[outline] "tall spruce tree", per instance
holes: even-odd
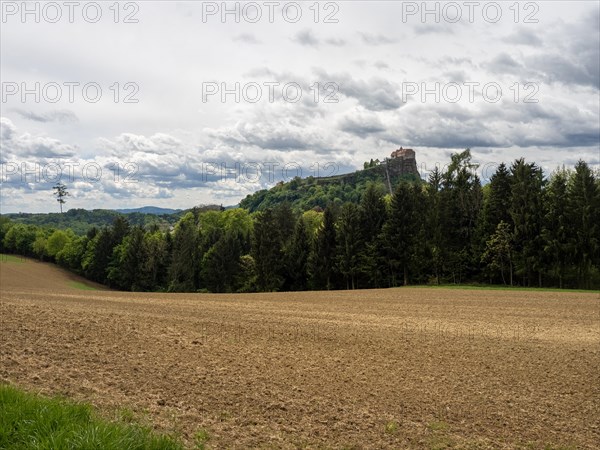
[[[514,162],[511,168],[511,205],[510,212],[514,227],[515,259],[515,269],[522,278],[524,284],[531,286],[536,282],[540,287],[542,283],[543,259],[542,220],[544,215],[542,197],[542,192],[544,183],[542,169],[533,163],[526,163],[522,157]]]
[[[277,219],[272,209],[267,209],[257,214],[254,229],[252,248],[252,256],[254,260],[256,272],[256,280],[258,291],[277,291],[281,287],[283,280],[281,276],[283,249]]]
[[[341,208],[337,223],[337,229],[336,242],[337,246],[336,255],[336,267],[345,280],[345,285],[346,289],[355,289],[356,285],[357,276],[359,272],[359,258],[362,248],[363,242],[361,234],[359,207],[352,203],[345,203]]]
[[[313,289],[333,289],[335,286],[335,268],[336,238],[335,221],[333,209],[330,205],[325,210],[323,214],[323,221],[317,232],[316,237],[313,242],[313,247],[309,259],[309,270],[310,284]]]
[[[511,175],[506,165],[502,162],[490,179],[489,188],[489,192],[486,198],[483,206],[484,238],[488,237],[495,232],[499,223],[503,221],[507,224],[511,224],[512,220],[510,215],[511,201]]]
[[[446,232],[445,242],[447,251],[446,260],[454,282],[462,282],[465,277],[472,275],[479,262],[479,255],[475,254],[475,243],[476,231],[483,198],[480,180],[475,173],[478,164],[471,163],[470,148],[462,152],[451,155],[451,163],[442,178],[441,202],[443,221]]]
[[[577,269],[577,285],[581,288],[590,288],[592,262],[597,261],[600,242],[600,202],[598,188],[594,175],[586,163],[581,160],[576,165],[575,170],[569,182],[567,195],[569,208],[568,215],[572,230],[571,242],[574,261]]]
[[[287,275],[286,277],[289,281],[289,289],[301,291],[307,289],[308,273],[308,259],[310,251],[311,241],[308,235],[304,219],[301,215],[297,220],[291,242],[286,251],[286,263]]]
[[[212,292],[235,292],[237,289],[238,278],[241,270],[240,262],[241,252],[241,237],[235,231],[228,231],[205,253],[202,262],[202,279],[205,286]]]
[[[430,270],[434,276],[438,286],[444,270],[444,263],[446,254],[444,218],[442,204],[442,196],[441,192],[442,186],[442,175],[438,167],[435,167],[429,176],[427,190],[426,229],[426,239],[430,261]]]
[[[542,235],[543,233],[544,250],[547,261],[548,259],[549,274],[553,279],[558,279],[558,287],[563,288],[567,267],[571,264],[572,256],[570,250],[570,238],[572,226],[569,222],[568,209],[567,184],[569,177],[569,173],[565,169],[554,172],[544,193],[545,212]]]
[[[409,273],[414,260],[420,218],[418,212],[417,202],[423,200],[417,196],[421,189],[418,187],[414,188],[405,181],[399,183],[392,198],[390,214],[389,218],[384,227],[389,260],[392,271],[392,285],[397,285],[399,275],[403,285],[408,285],[409,281]]]
[[[494,274],[499,272],[503,284],[508,284],[513,285],[513,237],[512,228],[508,223],[501,221],[497,226],[495,231],[489,238],[486,243],[486,247],[481,257],[481,262],[486,265],[486,269],[491,279],[491,284],[494,280]]]
[[[199,286],[199,233],[194,214],[189,212],[176,224],[172,238],[172,254],[171,263],[169,269],[169,290],[176,292],[192,292],[197,290]]]
[[[383,198],[383,188],[373,183],[369,183],[361,198],[359,206],[359,223],[361,235],[361,245],[359,249],[358,274],[358,279],[361,287],[379,287],[383,285],[385,273],[385,265],[381,257],[383,253],[383,239],[381,235],[383,225],[387,218],[387,211],[385,202]]]
[[[144,280],[146,290],[159,290],[167,287],[168,271],[170,264],[171,258],[167,236],[170,238],[170,233],[163,234],[158,228],[152,229],[144,234],[144,251],[146,259],[143,263],[143,271],[145,275]]]
[[[147,285],[143,268],[143,263],[147,260],[144,250],[144,230],[140,227],[135,225],[123,239],[122,242],[114,247],[112,256],[107,273],[107,279],[110,286],[122,289],[136,291],[143,290]]]

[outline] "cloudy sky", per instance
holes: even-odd
[[[67,207],[122,208],[149,205],[184,208],[205,203],[236,204],[240,199],[283,178],[354,171],[371,158],[383,158],[400,146],[414,148],[423,178],[436,165],[445,165],[451,153],[470,147],[486,181],[499,163],[521,157],[537,162],[549,173],[560,165],[571,166],[581,157],[598,169],[600,157],[600,21],[599,2],[427,2],[229,2],[121,2],[78,2],[72,7],[61,2],[2,2],[1,33],[1,122],[2,212],[45,212],[59,210],[50,190],[60,175],[71,193]]]

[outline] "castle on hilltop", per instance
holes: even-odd
[[[413,149],[405,149],[401,147],[391,153],[391,158],[410,158],[415,159],[415,153]]]
[[[364,169],[353,173],[319,178],[317,182],[321,184],[335,182],[356,182],[361,175],[366,173],[372,175],[376,174],[382,177],[391,195],[393,191],[393,186],[398,178],[404,177],[408,175],[413,175],[419,178],[419,174],[416,162],[416,154],[413,149],[400,147],[399,149],[393,151],[390,156],[385,158],[381,162],[379,159],[364,163]]]
[[[390,158],[386,158],[381,164],[386,165],[386,171],[392,176],[400,176],[410,174],[418,175],[418,171],[416,163],[416,155],[414,149],[400,147],[400,148],[392,152]]]

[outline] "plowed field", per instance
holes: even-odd
[[[178,432],[191,444],[198,429],[208,432],[207,448],[596,448],[600,447],[600,297],[595,293],[409,288],[362,291],[215,295],[123,293],[106,290],[81,290],[84,281],[45,263],[0,262],[0,381],[47,394],[61,394],[96,405],[108,414],[124,406],[162,431]]]

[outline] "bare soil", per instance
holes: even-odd
[[[28,260],[25,264],[0,263],[0,381],[47,394],[61,394],[96,405],[107,415],[124,406],[162,431],[180,433],[190,446],[198,429],[209,432],[208,448],[568,448],[597,449],[600,445],[600,295],[592,293],[405,288],[362,291],[253,294],[156,294],[77,290],[69,285],[74,280],[87,283],[53,266]]]

